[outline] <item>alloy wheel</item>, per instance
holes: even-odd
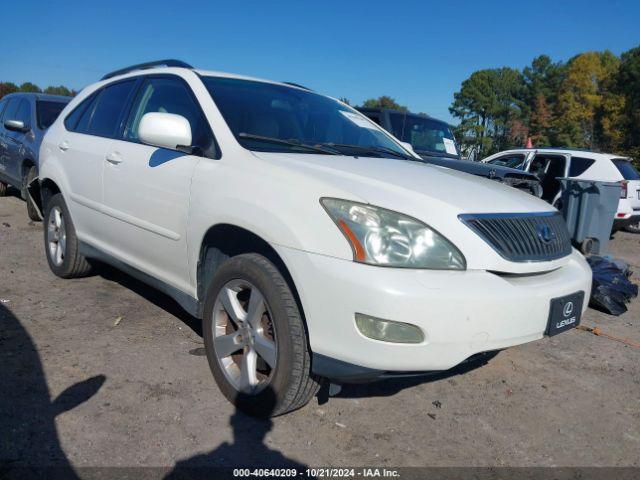
[[[275,329],[273,319],[268,305],[259,289],[247,281],[237,279],[227,282],[218,293],[214,306],[212,327],[214,352],[226,378],[236,390],[245,394],[256,395],[268,385],[275,371],[278,355]]]
[[[49,256],[54,265],[59,266],[64,262],[66,251],[66,229],[63,215],[60,207],[54,206],[50,211],[47,226],[48,233],[47,238],[48,242]]]

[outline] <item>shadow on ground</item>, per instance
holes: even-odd
[[[5,306],[0,303],[0,350],[1,354],[0,379],[0,458],[0,478],[39,476],[33,469],[55,467],[55,478],[78,478],[61,447],[54,420],[57,416],[74,408],[86,401],[96,394],[106,379],[102,374],[77,383],[64,390],[55,400],[51,399],[38,352],[30,336],[15,315]]]
[[[234,477],[232,468],[294,468],[299,472],[303,472],[306,466],[284,456],[281,452],[272,449],[267,446],[267,435],[274,425],[270,418],[256,418],[245,415],[240,410],[236,410],[229,420],[233,433],[233,443],[225,442],[210,452],[192,457],[178,462],[166,478],[170,479],[217,478],[224,476]],[[277,401],[272,388],[268,387],[261,395],[265,406],[264,416],[268,417],[274,410]]]

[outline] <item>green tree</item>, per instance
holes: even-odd
[[[372,98],[368,99],[363,102],[362,107],[369,108],[384,108],[397,110],[404,111],[408,111],[407,107],[399,104],[391,97],[384,95],[377,98]]]
[[[557,101],[557,95],[566,71],[565,65],[560,62],[554,63],[548,55],[540,55],[533,60],[530,66],[524,67],[523,76],[525,85],[522,110],[523,122],[528,125],[528,133],[535,145],[549,145],[555,141],[555,133],[553,127],[553,107]]]
[[[61,85],[59,86],[48,86],[44,91],[44,93],[48,94],[57,95],[70,96],[74,96],[74,92],[68,89],[67,87]]]
[[[640,47],[636,47],[622,54],[619,68],[615,83],[616,90],[623,98],[621,125],[622,123],[622,147],[627,154],[634,156],[637,162],[640,161]]]
[[[0,99],[6,95],[17,92],[20,88],[15,84],[11,82],[0,82]]]
[[[21,84],[19,90],[20,92],[24,92],[41,93],[42,90],[36,85],[30,82],[26,82]]]
[[[460,119],[460,124],[457,128],[456,134],[466,154],[471,155],[485,156],[493,152],[507,148],[511,146],[516,136],[521,136],[522,101],[524,85],[523,75],[513,68],[504,68],[475,71],[469,78],[462,83],[460,91],[454,94],[454,101],[449,109],[452,115]]]
[[[609,84],[608,79],[616,75],[619,64],[619,59],[609,51],[603,52],[589,52],[581,54],[573,58],[568,62],[566,75],[560,86],[556,107],[555,126],[558,133],[557,138],[564,146],[594,148],[598,146],[598,135],[611,138],[617,122],[614,118],[620,109],[620,102],[613,92],[606,90]],[[606,118],[607,132],[602,132],[603,111]]]

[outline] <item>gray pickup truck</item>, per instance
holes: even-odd
[[[455,139],[450,127],[446,122],[421,114],[417,114],[396,110],[380,108],[357,108],[361,113],[391,133],[400,140],[411,145],[414,151],[426,162],[494,180],[524,191],[533,195],[540,197],[542,193],[539,180],[535,175],[512,168],[484,164],[461,159]]]
[[[27,200],[27,209],[29,217],[34,220],[40,220],[39,211],[27,191],[27,186],[38,176],[39,158],[39,150],[42,139],[46,131],[55,120],[71,98],[69,97],[36,93],[15,93],[4,96],[0,101],[0,196],[5,196],[9,184],[19,189],[23,199]]]

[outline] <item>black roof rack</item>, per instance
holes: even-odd
[[[296,87],[309,91],[313,91],[313,90],[309,88],[299,84],[292,82],[284,81],[286,82],[282,82],[282,83]]]
[[[174,67],[178,67],[192,69],[192,66],[182,61],[173,59],[167,59],[165,60],[161,60],[148,62],[134,65],[121,69],[114,71],[103,76],[101,80],[104,80],[128,73],[132,71],[148,69],[159,66]]]

